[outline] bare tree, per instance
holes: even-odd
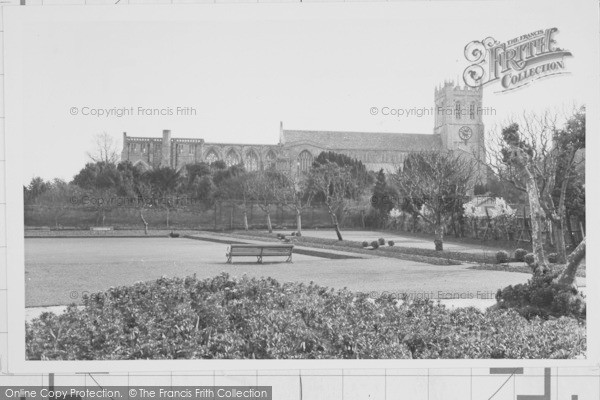
[[[331,162],[327,162],[313,167],[308,176],[309,181],[308,184],[312,189],[314,196],[322,198],[328,210],[338,240],[343,240],[340,230],[338,218],[338,214],[343,214],[348,200],[356,191],[356,182],[352,175],[351,169],[348,166],[342,167],[335,163]]]
[[[253,194],[252,187],[254,179],[253,173],[244,173],[228,179],[221,184],[220,190],[219,194],[226,198],[235,200],[241,203],[243,219],[244,229],[249,231],[248,216],[248,207],[251,203]]]
[[[392,176],[392,180],[396,185],[399,193],[403,198],[402,207],[408,212],[420,218],[434,228],[435,236],[434,242],[436,250],[443,251],[444,226],[446,217],[455,212],[456,202],[462,200],[474,186],[473,178],[476,171],[476,162],[469,156],[458,155],[451,152],[433,151],[424,151],[417,153],[412,153],[407,158],[402,169]]]
[[[145,235],[148,235],[148,223],[145,217],[145,212],[153,207],[154,203],[154,194],[152,188],[150,184],[146,182],[139,182],[136,186],[136,196],[137,194],[135,205],[138,210],[140,218],[142,222],[144,227],[144,231]]]
[[[294,210],[296,214],[296,230],[298,235],[301,236],[302,232],[302,211],[310,207],[315,194],[310,185],[310,179],[304,174],[286,174],[283,178],[280,186],[276,187],[275,196],[277,198],[278,202]]]
[[[116,164],[120,158],[118,150],[118,144],[114,138],[106,132],[95,134],[93,141],[94,145],[93,151],[87,153],[87,154],[91,161],[98,163],[101,162],[108,164]]]
[[[583,157],[578,157],[579,151],[585,147],[585,109],[581,108],[570,117],[563,128],[555,131],[553,137],[554,147],[552,155],[555,159],[553,163],[555,170],[553,176],[549,181],[548,187],[542,193],[542,206],[553,224],[559,263],[567,262],[565,238],[566,212],[566,205],[567,191],[571,182],[583,168],[579,168],[584,162]]]
[[[566,249],[564,236],[565,214],[565,202],[568,186],[575,173],[581,159],[577,157],[578,151],[585,146],[585,111],[582,107],[567,120],[564,128],[558,128],[557,113],[548,110],[540,114],[526,112],[518,118],[514,118],[499,132],[492,133],[488,153],[488,165],[501,181],[507,182],[527,195],[530,210],[532,246],[536,261],[537,271],[542,273],[548,270],[548,262],[544,251],[542,234],[544,221],[549,220],[552,224],[559,261],[563,264],[566,260]]]
[[[270,213],[272,205],[276,203],[277,200],[276,193],[282,185],[284,177],[280,172],[268,170],[269,171],[259,171],[249,174],[247,182],[247,189],[251,199],[255,201],[261,210],[266,213],[267,226],[269,234],[273,231]]]

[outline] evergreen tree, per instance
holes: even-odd
[[[385,173],[381,168],[377,175],[371,200],[371,205],[377,212],[378,221],[380,226],[384,226],[389,216],[389,212],[394,208],[397,196],[396,192],[392,187],[388,186]]]

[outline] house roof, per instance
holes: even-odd
[[[283,145],[304,144],[311,144],[324,149],[372,150],[416,151],[423,150],[435,150],[442,149],[441,136],[433,134],[393,133],[359,132],[328,131],[293,130],[282,130],[281,141]]]

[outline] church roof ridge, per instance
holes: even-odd
[[[390,135],[422,135],[426,136],[430,135],[436,135],[429,133],[419,133],[389,132],[385,132],[363,131],[343,131],[325,130],[313,129],[315,130],[307,129],[284,129],[283,132],[313,133],[317,132],[322,133],[330,133],[339,134],[343,133],[352,134],[367,134]]]
[[[282,131],[283,145],[299,144],[303,143],[312,144],[325,149],[338,149],[342,148],[346,149],[367,150],[386,150],[397,149],[400,151],[411,151],[440,149],[442,146],[440,134],[412,133],[374,132],[346,131],[302,130],[286,130]]]

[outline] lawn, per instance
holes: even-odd
[[[299,254],[294,254],[294,263],[290,264],[274,260],[258,266],[253,259],[244,259],[231,265],[225,263],[226,244],[179,238],[179,239],[162,238],[31,238],[25,240],[26,307],[79,304],[82,292],[95,292],[118,286],[156,279],[162,276],[182,277],[196,274],[200,278],[208,278],[226,272],[234,276],[272,277],[282,282],[311,282],[340,289],[346,287],[352,290],[403,293],[433,293],[435,299],[438,292],[464,294],[488,293],[509,285],[526,282],[527,274],[498,271],[469,270],[466,265],[452,266],[439,266],[392,258],[371,256],[364,258],[337,260]]]

